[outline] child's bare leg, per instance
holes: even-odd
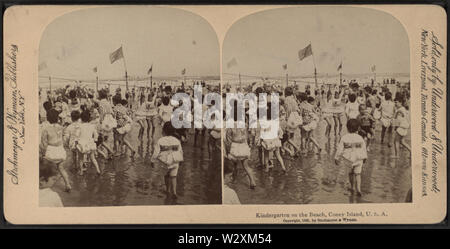
[[[393,134],[392,133],[392,126],[390,126],[387,128],[388,142],[388,147],[390,147],[392,142],[392,141],[393,137],[392,139]]]
[[[400,142],[398,136],[399,135],[393,135],[395,136],[394,139],[394,158],[397,158],[399,153],[400,146]]]
[[[238,173],[238,169],[237,165],[238,167],[238,163],[236,160],[233,164],[234,168],[233,169],[233,182],[236,182],[237,181]]]
[[[283,159],[280,154],[280,150],[277,148],[275,151],[275,155],[280,164],[281,168],[282,166],[283,171],[287,172],[286,171],[286,167],[285,167]]]
[[[176,189],[177,183],[177,177],[175,176],[171,176],[170,179],[171,179],[171,183],[172,193],[174,197],[177,197],[177,193]]]
[[[171,185],[169,181],[170,175],[169,177],[169,173],[167,173],[164,177],[164,181],[166,188],[167,195],[168,194],[170,194],[170,191]]]
[[[78,159],[78,163],[77,167],[78,165],[79,174],[82,175],[84,174],[84,167],[83,169],[84,165],[83,166],[84,162],[84,156],[81,152],[77,151],[78,157],[77,155]]]
[[[411,148],[410,147],[405,141],[404,137],[403,136],[400,140],[401,145],[403,145],[411,154]]]
[[[123,141],[124,144],[129,148],[132,153],[133,156],[135,152],[136,152],[128,141],[124,138]]]
[[[58,163],[57,166],[58,171],[59,171],[62,176],[65,183],[66,189],[65,189],[67,192],[71,190],[72,189],[71,184],[70,184],[68,175],[63,165],[63,163]]]
[[[151,135],[149,134],[153,134],[152,127],[152,123],[151,119],[146,118],[148,119],[146,119],[147,123],[147,138],[149,139]]]
[[[352,172],[349,173],[350,190],[352,192],[353,192],[355,184],[355,182],[354,173]]]
[[[268,151],[264,150],[266,149],[261,149],[263,150],[262,156],[263,154],[263,163],[265,172],[268,172],[269,168],[269,155]]]
[[[261,147],[259,147],[258,150],[259,158],[261,166],[263,167],[265,166],[265,162],[264,149]]]
[[[253,173],[251,169],[248,164],[248,160],[246,159],[243,160],[239,162],[241,163],[249,178],[250,184],[250,188],[252,188],[256,187],[256,184],[254,178]]]
[[[288,143],[289,142],[287,142],[283,144],[283,150],[289,153],[290,156],[291,154],[291,156],[295,153],[289,148]]]
[[[316,140],[311,136],[309,139],[310,139],[310,140],[317,149],[319,151],[319,153],[322,149]]]
[[[337,117],[335,116],[333,117],[334,121],[334,132],[336,137],[338,133],[337,132],[338,128],[338,124],[339,122]]]
[[[113,149],[112,150],[106,142],[103,142],[101,145],[107,149],[108,153],[112,153],[111,154],[114,152]]]
[[[356,187],[357,194],[360,195],[361,195],[361,174],[357,173],[359,174],[354,174],[355,183]]]
[[[326,123],[326,127],[325,136],[329,137],[328,136],[330,135],[331,129],[331,123],[330,118],[326,117],[328,118],[325,118]]]
[[[291,141],[291,137],[288,141],[288,143],[292,145],[296,151],[300,151],[300,147],[296,145],[296,144],[292,139]]]
[[[139,126],[139,130],[138,137],[139,139],[142,138],[144,130],[144,128],[142,120],[139,120],[138,123],[140,127]]]
[[[385,135],[386,131],[386,127],[382,125],[381,136],[381,144],[385,143],[384,142]]]
[[[90,153],[90,158],[92,163],[96,169],[97,173],[99,174],[101,173],[99,167],[98,163],[95,157],[95,153],[93,152]]]

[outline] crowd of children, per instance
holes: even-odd
[[[57,175],[62,176],[65,186],[64,191],[71,192],[75,175],[84,176],[91,167],[97,176],[101,175],[103,170],[98,161],[99,159],[107,161],[119,157],[128,156],[135,159],[137,149],[133,145],[136,138],[131,135],[133,127],[139,127],[137,140],[142,140],[146,133],[150,145],[148,149],[152,159],[147,164],[152,167],[163,167],[167,172],[164,178],[166,185],[168,197],[177,198],[176,183],[178,169],[183,159],[182,142],[186,141],[187,133],[185,128],[175,129],[171,123],[171,117],[174,109],[179,103],[171,101],[172,95],[178,92],[188,93],[193,98],[193,87],[178,86],[173,88],[167,84],[163,83],[152,89],[144,87],[133,89],[124,94],[119,86],[114,95],[110,93],[110,88],[106,87],[97,91],[90,88],[77,86],[73,87],[69,86],[44,93],[40,92],[40,108],[39,112],[40,128],[40,187],[43,197],[43,205],[61,205],[61,201],[56,192],[50,193]],[[220,145],[220,134],[213,136],[208,136],[208,142],[217,150]],[[219,91],[218,86],[207,86],[212,91]],[[75,174],[68,174],[71,170]]]
[[[225,162],[233,170],[232,179],[236,181],[238,165],[242,165],[248,177],[251,189],[255,189],[257,183],[252,167],[248,165],[252,152],[257,153],[256,167],[261,167],[267,173],[277,160],[284,174],[288,171],[284,160],[307,157],[309,153],[326,154],[335,159],[336,167],[345,167],[348,173],[351,193],[361,197],[361,173],[368,156],[370,146],[376,140],[375,133],[375,128],[381,126],[381,136],[378,141],[383,146],[393,147],[392,158],[398,158],[400,154],[400,145],[410,152],[410,147],[406,142],[406,137],[410,126],[409,107],[409,88],[405,86],[386,84],[368,85],[364,87],[353,81],[349,84],[340,86],[330,85],[323,85],[312,90],[309,84],[304,89],[294,86],[285,87],[275,84],[266,83],[258,87],[255,83],[247,87],[232,89],[225,87],[223,91],[230,92],[257,93],[278,94],[280,100],[279,115],[275,118],[279,123],[278,137],[268,142],[258,138],[260,131],[264,129],[259,126],[255,129],[249,128],[248,123],[246,128],[227,128],[225,140]],[[333,135],[337,143],[334,151],[324,148],[330,145],[330,139]],[[322,121],[325,128],[325,134],[314,132]],[[270,100],[267,117],[270,121]],[[317,141],[329,141],[321,144]]]

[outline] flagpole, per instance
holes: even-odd
[[[127,92],[128,90],[128,79],[127,70],[125,58],[123,51],[123,45],[121,44],[122,53],[124,65],[125,71],[126,87]]]
[[[316,88],[318,87],[317,80],[317,74],[315,61],[314,54],[312,51],[312,45],[310,41],[311,50],[312,58],[313,56],[314,71],[315,84]]]
[[[96,74],[96,89],[98,95],[99,78],[98,77],[98,69],[97,67]]]
[[[374,83],[376,83],[376,69],[375,67],[374,74]],[[373,83],[372,86],[373,88]]]
[[[288,87],[288,73],[286,73],[286,87]]]
[[[152,91],[152,72],[150,75],[150,91]]]
[[[343,64],[341,60],[340,76],[340,81],[339,82],[341,86],[342,84],[342,76]]]
[[[242,91],[241,86],[241,75],[239,71],[239,87]]]

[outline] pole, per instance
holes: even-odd
[[[123,50],[122,46],[124,45],[121,44],[123,59],[125,71],[126,87],[127,92],[128,90],[128,79],[127,70],[125,58],[123,54]]]
[[[290,86],[289,85],[288,80],[288,73],[286,73],[285,77],[286,83],[286,87]]]
[[[318,87],[317,78],[317,72],[315,67],[314,66],[314,71],[315,83],[316,89]]]
[[[239,71],[239,88],[241,88],[241,75]]]
[[[152,90],[152,73],[150,76],[150,90]]]
[[[51,76],[49,76],[50,90],[50,94],[52,89],[51,80]]]
[[[98,94],[98,90],[99,82],[98,75],[97,73],[96,80],[96,90]]]
[[[312,57],[313,57],[314,71],[314,73],[315,83],[316,89],[318,85],[317,80],[317,73],[314,54],[312,51],[312,46],[311,42],[310,42]]]

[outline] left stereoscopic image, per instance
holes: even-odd
[[[39,50],[39,154],[39,201],[41,207],[123,206],[134,205],[178,205],[221,204],[221,164],[220,131],[196,125],[179,127],[171,122],[177,109],[181,106],[209,108],[202,101],[206,93],[220,92],[220,78],[219,45],[216,34],[208,22],[196,14],[172,8],[142,7],[103,7],[71,12],[56,19],[47,26],[41,38]],[[194,88],[202,91],[194,99]],[[183,114],[181,118],[193,120],[192,116]],[[179,92],[185,99],[173,98]]]

